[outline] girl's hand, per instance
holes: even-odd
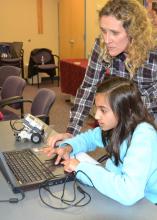
[[[60,164],[63,164],[64,166],[64,170],[67,172],[71,172],[75,171],[75,170],[77,166],[80,162],[79,160],[75,159],[67,159]]]
[[[56,161],[55,160],[55,165],[59,164],[61,160],[61,159],[68,160],[69,160],[70,156],[70,152],[72,151],[72,147],[70,145],[66,145],[68,146],[56,148],[54,149],[54,153],[58,155]]]
[[[60,147],[56,148],[46,147],[42,148],[42,150],[40,151],[44,152],[47,156],[51,156],[52,154],[56,154],[57,156],[57,158],[55,162],[55,165],[59,164],[61,160],[62,159],[66,160],[70,158],[70,154],[72,150],[72,147],[69,145],[64,146],[66,147]]]

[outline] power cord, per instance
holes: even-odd
[[[7,200],[0,200],[1,203],[7,202],[8,204],[8,202],[11,203],[18,203],[19,201],[19,199],[17,198],[11,198]]]
[[[17,192],[21,194],[21,198],[20,199],[18,198],[12,198],[8,199],[0,200],[0,203],[18,203],[18,202],[23,200],[25,197],[25,195],[23,191],[21,190],[20,190]]]
[[[77,179],[76,180],[76,175],[78,172],[75,174],[75,178],[73,184],[73,195],[72,199],[66,199],[65,196],[66,183],[68,182],[68,175],[63,185],[63,188],[61,196],[58,196],[53,193],[52,194],[51,186],[53,186],[53,182],[52,184],[51,181],[47,181],[39,187],[39,196],[42,202],[47,206],[51,208],[59,210],[63,210],[67,209],[71,207],[82,207],[90,203],[91,199],[91,197],[89,193],[88,193],[79,185],[77,184],[79,183]],[[47,192],[51,197],[51,198],[59,200],[61,203],[65,205],[63,208],[63,205],[60,207],[55,206],[46,201],[46,198],[43,197],[43,191]],[[77,199],[77,192],[78,192],[82,195],[81,198]],[[86,200],[84,203],[83,201],[86,199]],[[83,171],[78,171],[81,172]]]
[[[23,123],[22,120],[14,120],[16,121],[12,120],[14,121],[10,120],[10,125],[11,129],[15,132],[19,132],[23,130],[24,129],[24,125],[21,123]],[[21,124],[23,126],[21,128],[17,128],[16,126],[17,124]]]

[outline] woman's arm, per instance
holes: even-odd
[[[135,74],[134,80],[138,86],[139,90],[141,94],[142,99],[149,112],[150,113],[155,116],[155,115],[157,112],[157,49],[155,50],[150,52],[148,56],[148,58],[142,67],[138,69],[136,76]]]
[[[92,49],[92,54],[87,67],[84,79],[80,87],[77,91],[77,92],[74,104],[70,112],[70,119],[68,127],[66,132],[75,135],[79,133],[85,119],[88,116],[94,100],[94,97],[98,83],[102,81],[104,77],[104,73],[103,75],[102,72],[105,73],[105,69],[102,65],[102,63],[99,63],[100,48],[99,43],[99,39],[96,39],[93,50]]]

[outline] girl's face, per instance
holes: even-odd
[[[118,123],[118,121],[111,108],[108,101],[107,95],[104,95],[104,93],[97,93],[95,98],[95,102],[96,108],[95,118],[98,122],[102,130],[106,131],[112,129],[116,127]]]
[[[116,56],[123,52],[127,52],[127,50],[129,43],[129,38],[127,33],[122,24],[122,21],[118,20],[113,16],[102,16],[100,19],[100,29],[101,29],[104,40],[107,47],[108,52],[110,55],[111,56]]]

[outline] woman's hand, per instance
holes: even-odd
[[[57,134],[53,136],[49,137],[48,141],[47,142],[48,147],[44,147],[43,151],[44,151],[45,154],[47,154],[47,156],[50,156],[55,153],[56,149],[55,148],[57,142],[60,141],[64,140],[65,139],[71,138],[73,135],[69,133],[59,133],[61,134]]]
[[[80,162],[79,160],[75,159],[67,159],[64,161],[60,163],[64,165],[64,170],[67,172],[71,172],[75,171],[75,170],[77,166]]]
[[[55,147],[56,143],[59,141],[60,141],[73,137],[73,135],[69,133],[62,133],[54,135],[50,137],[49,136],[48,143],[47,141],[48,146]]]

